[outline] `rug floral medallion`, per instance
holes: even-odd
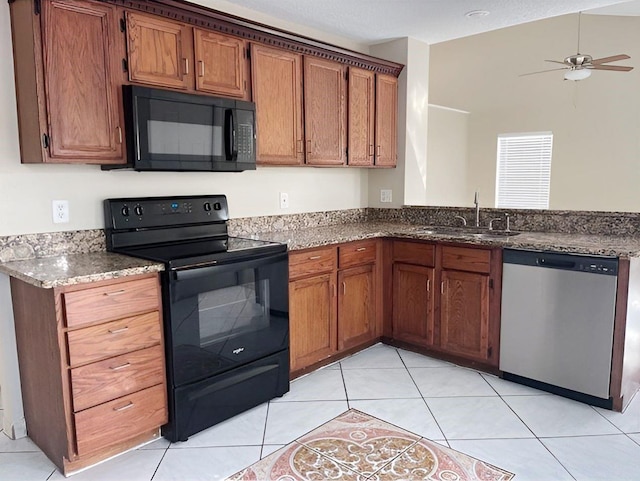
[[[419,480],[448,481],[507,481],[513,478],[514,474],[424,438],[354,409],[351,409],[270,455],[230,477],[227,481],[319,481],[334,480],[357,481],[415,481]]]

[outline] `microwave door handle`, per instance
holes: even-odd
[[[235,122],[234,113],[233,109],[227,109],[225,112],[225,148],[226,160],[233,161],[237,160],[238,153],[237,151]]]

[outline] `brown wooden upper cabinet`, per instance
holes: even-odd
[[[249,63],[247,59],[247,44],[244,40],[200,29],[194,29],[194,36],[196,79],[196,89],[199,91],[250,100],[249,75]]]
[[[190,34],[191,29],[185,24],[164,19],[156,16],[141,14],[134,12],[126,12],[126,29],[129,81],[171,88],[188,89],[191,83],[192,53]]]
[[[249,100],[250,90],[248,83],[248,63],[245,40],[210,31],[191,27],[182,23],[151,15],[142,14],[135,12],[126,12],[126,22],[129,80],[132,82],[191,91],[195,90],[212,94]]]
[[[306,148],[305,155],[306,163],[310,165],[341,165],[346,163],[346,109],[345,100],[346,84],[345,67],[340,63],[315,57],[304,56],[304,98],[305,140]]]
[[[304,163],[304,150],[302,104],[302,55],[256,44],[251,44],[251,66],[253,99],[256,104],[257,162],[264,165],[299,165]]]
[[[118,20],[115,5],[79,0],[55,0],[43,2],[41,16],[34,15],[34,0],[21,0],[10,3],[13,32],[14,59],[20,135],[21,158],[23,163],[88,163],[111,164],[124,163],[122,103],[120,97],[120,82],[116,74],[120,59],[124,53],[124,43],[119,42]]]
[[[375,165],[381,167],[395,167],[397,162],[397,78],[389,75],[377,74],[376,79],[376,105],[375,138],[376,143],[375,150]]]
[[[374,143],[375,109],[375,76],[374,72],[355,67],[349,67],[348,84],[348,164],[355,166],[373,166],[375,147]]]

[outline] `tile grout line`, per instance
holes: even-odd
[[[153,480],[156,475],[158,470],[171,446],[171,441],[168,446],[165,448],[164,452],[154,471],[151,477],[150,477],[149,481],[153,481]]]
[[[262,442],[260,450],[260,460],[263,459],[263,454],[266,438],[266,434],[268,419],[270,409],[271,401],[267,402],[267,411],[265,417],[263,433],[262,438]]]
[[[405,362],[397,348],[395,349],[398,354],[404,367],[421,396],[422,401],[436,424],[438,429],[442,435],[444,440],[448,444],[446,445],[450,447],[449,441],[440,425],[431,409],[428,404],[423,394],[420,390],[417,384]]]

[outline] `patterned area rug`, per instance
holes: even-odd
[[[405,481],[422,480],[445,481],[509,481],[515,476],[511,473],[426,439],[354,409],[351,409],[261,460],[230,477],[227,481],[292,481],[296,480],[315,481],[335,480],[356,481]]]

